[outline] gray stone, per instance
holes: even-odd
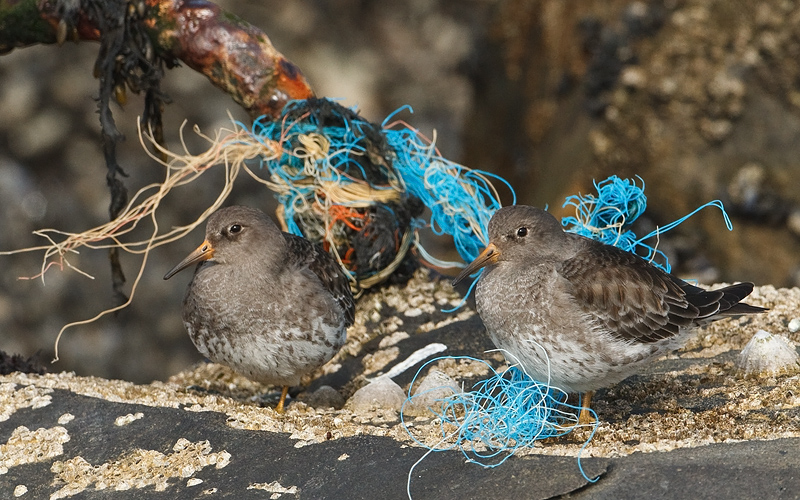
[[[346,402],[346,407],[355,412],[365,411],[375,409],[389,409],[399,411],[406,399],[406,395],[402,388],[390,378],[382,376],[375,379],[355,392],[351,398]]]
[[[441,400],[461,393],[461,389],[456,381],[451,377],[445,373],[439,370],[430,370],[415,390],[412,397],[403,409],[404,415],[417,416],[433,416],[432,412],[441,413],[442,408],[442,404]]]

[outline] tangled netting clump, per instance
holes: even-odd
[[[701,206],[689,214],[642,237],[638,237],[630,228],[634,221],[645,212],[647,198],[644,193],[644,181],[638,177],[641,187],[632,179],[621,179],[615,175],[600,182],[593,182],[598,195],[574,195],[567,198],[563,206],[574,206],[576,215],[563,218],[562,223],[567,230],[609,244],[638,255],[666,272],[670,272],[671,268],[666,255],[656,248],[644,242],[676,227],[700,210],[710,206],[715,206],[721,210],[728,230],[732,230],[732,224],[720,200],[715,200]]]
[[[499,197],[489,179],[494,175],[468,169],[443,158],[417,131],[400,122],[389,123],[391,116],[380,126],[369,122],[351,110],[325,98],[290,102],[279,121],[256,119],[251,128],[251,138],[267,145],[281,143],[281,154],[260,157],[260,166],[269,172],[269,187],[276,193],[280,206],[278,216],[286,231],[320,243],[335,255],[362,288],[379,283],[398,270],[413,245],[423,259],[434,265],[448,265],[431,256],[419,243],[415,230],[428,224],[436,234],[452,235],[459,254],[466,261],[473,259],[487,242],[486,228],[492,213],[500,207]],[[425,207],[432,212],[428,223],[420,218]]]

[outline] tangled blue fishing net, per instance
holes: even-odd
[[[441,406],[429,409],[439,422],[442,439],[436,447],[435,452],[459,448],[468,460],[489,467],[494,467],[503,463],[520,448],[533,446],[536,441],[568,434],[578,423],[576,412],[581,408],[567,403],[567,393],[559,389],[533,380],[518,365],[513,365],[503,372],[496,371],[488,362],[465,356],[449,356],[430,360],[421,367],[410,386],[410,393],[417,378],[427,365],[443,359],[467,360],[484,364],[490,373],[489,377],[476,383],[470,391],[455,394],[437,401]],[[414,394],[407,399],[406,405],[423,396],[424,392]],[[425,446],[419,439],[409,432],[414,440]]]
[[[362,289],[382,282],[400,269],[410,248],[433,266],[446,266],[450,263],[440,262],[422,247],[416,234],[419,228],[427,226],[437,235],[450,234],[462,259],[473,260],[488,241],[486,230],[491,214],[500,207],[499,197],[490,181],[497,180],[507,185],[503,179],[492,174],[466,168],[442,157],[433,144],[405,123],[394,119],[397,113],[410,108],[401,108],[379,125],[367,121],[354,111],[327,99],[310,99],[288,103],[279,120],[257,119],[252,125],[250,133],[268,149],[276,142],[280,144],[280,154],[262,156],[260,163],[270,173],[270,184],[280,204],[279,219],[287,231],[319,243],[335,255]],[[428,221],[422,219],[425,207],[431,212]]]
[[[671,268],[666,255],[661,251],[645,242],[676,227],[702,209],[713,206],[721,210],[727,228],[732,231],[732,225],[721,201],[715,200],[703,205],[684,217],[653,231],[642,237],[637,236],[629,227],[645,212],[647,198],[644,193],[645,184],[641,178],[637,177],[642,186],[638,186],[635,179],[622,179],[616,176],[612,176],[600,182],[593,182],[598,195],[574,195],[567,198],[563,206],[574,206],[576,215],[562,218],[562,223],[567,231],[585,236],[615,246],[639,256],[665,271],[670,272]]]

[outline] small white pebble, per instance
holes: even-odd
[[[343,461],[349,458],[350,456],[346,453],[344,453],[338,457],[337,460],[339,461]]]
[[[401,341],[406,339],[410,337],[408,333],[404,331],[397,331],[393,333],[382,338],[379,344],[379,349],[385,349],[395,345]]]
[[[129,424],[136,420],[143,418],[143,413],[139,412],[135,414],[129,414],[115,418],[115,426],[124,426]]]
[[[59,417],[58,422],[60,425],[64,425],[68,423],[73,420],[76,417],[70,413],[65,413]]]
[[[176,442],[176,443],[173,447],[173,451],[181,451],[187,448],[191,445],[191,442],[184,438],[179,438]]]
[[[43,396],[37,396],[32,399],[30,407],[33,409],[39,409],[46,406],[50,405],[52,401],[51,395],[45,395]]]
[[[404,312],[405,316],[410,317],[416,317],[421,316],[423,312],[421,308],[417,307],[413,308],[408,309]]]
[[[27,493],[28,489],[25,485],[17,485],[14,490],[14,493],[13,493],[15,497],[19,497],[22,496]]]
[[[220,469],[224,468],[230,464],[231,454],[228,452],[223,450],[217,454],[217,458],[215,468]]]
[[[800,357],[791,341],[780,335],[774,335],[760,329],[748,343],[740,354],[737,363],[738,368],[747,376],[773,376],[783,374],[792,374],[800,371]]]
[[[189,478],[191,479],[187,480],[187,487],[190,487],[198,485],[204,482],[202,481],[204,480],[197,478]]]
[[[281,498],[281,495],[285,493],[287,494],[298,495],[299,491],[296,485],[287,488],[282,486],[277,480],[270,483],[255,483],[251,484],[246,488],[249,490],[254,489],[263,490],[274,494],[269,498]]]
[[[800,318],[794,318],[789,322],[788,327],[789,332],[794,333],[798,331],[800,331]]]
[[[629,66],[624,69],[620,75],[620,81],[624,86],[635,89],[642,89],[647,83],[646,73],[640,67],[634,66]]]

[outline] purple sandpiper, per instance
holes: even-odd
[[[510,363],[517,363],[534,379],[570,392],[586,393],[579,421],[584,424],[591,420],[588,411],[593,390],[621,381],[650,361],[682,346],[688,339],[692,327],[703,325],[720,318],[762,312],[766,309],[739,302],[753,291],[753,283],[740,283],[715,290],[703,290],[661,270],[634,254],[591,239],[564,231],[555,217],[541,209],[521,205],[501,208],[491,218],[488,228],[490,242],[484,251],[455,278],[454,284],[484,267],[476,288],[476,308],[494,344],[505,353]]]
[[[193,264],[198,263],[183,302],[183,321],[193,342],[201,353],[214,362],[222,364],[251,379],[262,383],[282,386],[282,393],[276,410],[282,413],[289,386],[299,384],[301,377],[328,362],[345,342],[347,329],[354,321],[354,300],[346,276],[334,258],[317,245],[301,237],[281,232],[270,218],[261,211],[245,207],[235,206],[218,210],[208,218],[204,242],[163,277],[167,279]]]

